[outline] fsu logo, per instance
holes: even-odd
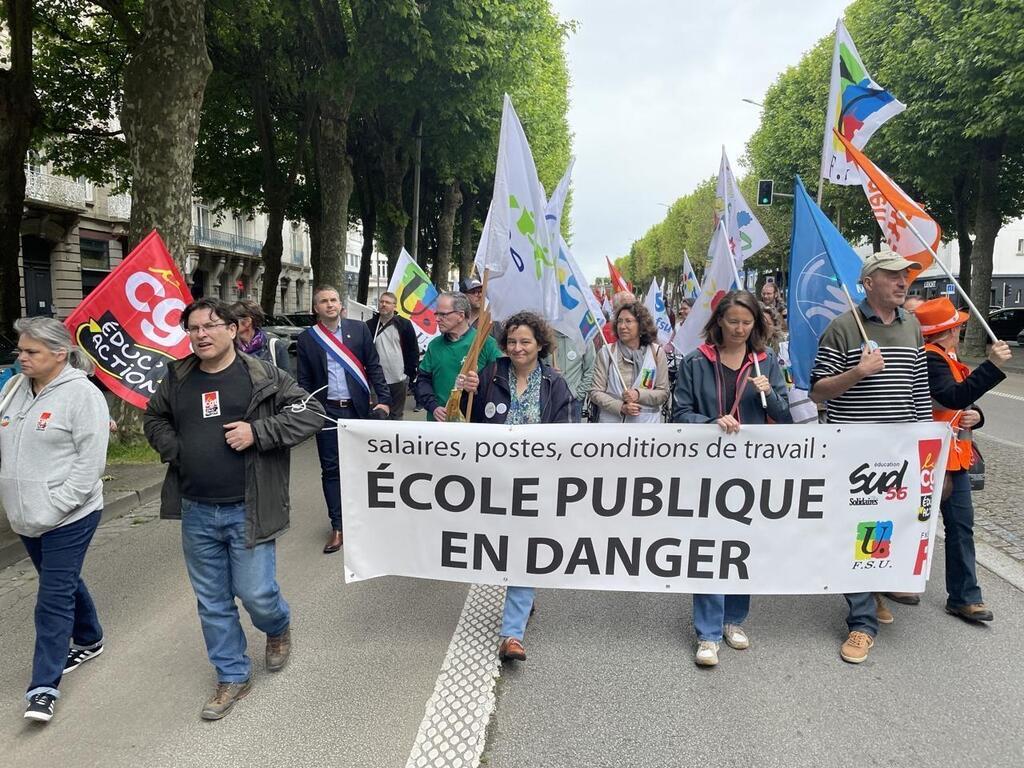
[[[858,523],[855,542],[853,569],[858,570],[882,569],[891,567],[892,541],[894,527],[891,519],[882,521],[866,521]]]

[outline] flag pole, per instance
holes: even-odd
[[[993,343],[999,340],[989,326],[984,315],[980,313],[968,294],[964,290],[957,279],[953,276],[950,270],[944,265],[934,249],[924,238],[903,211],[893,206],[898,216],[922,245],[926,248],[933,258],[933,263],[937,264],[956,288],[978,320]]]
[[[740,283],[738,271],[735,261],[731,252],[729,253],[729,259],[737,285],[738,287]],[[757,357],[756,351],[753,355],[753,361],[756,374],[759,378],[762,374]],[[760,399],[763,408],[767,409],[767,402],[765,392],[760,392]],[[724,223],[720,225],[724,227]]]

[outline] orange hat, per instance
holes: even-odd
[[[964,324],[969,320],[969,314],[967,310],[958,310],[947,297],[940,297],[923,302],[914,312],[922,328],[923,336],[933,336]]]

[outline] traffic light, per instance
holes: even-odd
[[[774,181],[772,180],[759,180],[758,183],[757,206],[772,206]]]

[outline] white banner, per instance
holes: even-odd
[[[342,496],[346,525],[346,579],[352,581],[394,575],[499,585],[686,593],[797,594],[924,590],[933,554],[932,545],[948,445],[949,428],[940,423],[860,425],[744,426],[737,435],[726,435],[715,425],[589,425],[569,424],[518,426],[351,420],[340,422],[339,443],[343,473]]]

